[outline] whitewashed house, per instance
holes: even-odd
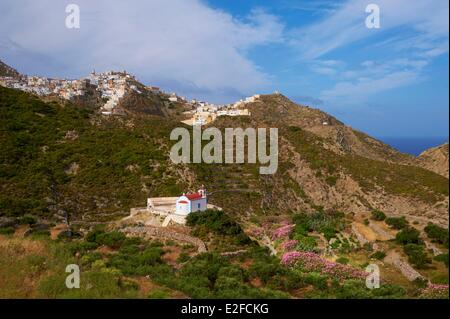
[[[197,193],[189,194],[184,194],[177,199],[176,204],[176,209],[175,214],[182,215],[187,215],[190,213],[200,211],[205,211],[207,208],[207,199],[206,190],[203,186]]]
[[[174,93],[173,92],[169,98],[168,97],[169,101],[173,102],[177,102],[178,100],[178,98],[176,94]]]

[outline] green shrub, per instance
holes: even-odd
[[[87,252],[82,256],[81,260],[83,264],[88,265],[89,265],[93,263],[98,260],[100,260],[102,259],[102,255],[100,253],[96,252]]]
[[[337,287],[336,298],[347,299],[362,299],[385,298],[393,299],[398,298],[403,298],[406,293],[405,289],[399,286],[390,284],[381,284],[379,288],[375,289],[367,289],[364,281],[358,280],[346,280],[341,286]]]
[[[372,294],[374,298],[387,298],[391,299],[402,298],[406,295],[406,290],[402,287],[397,285],[389,284],[381,284],[379,288],[375,289],[371,289],[371,294]]]
[[[425,251],[423,246],[415,244],[408,244],[404,246],[404,252],[408,255],[408,259],[410,263],[420,269],[426,268],[427,265],[431,263],[431,259],[427,254]]]
[[[282,272],[284,270],[283,269],[278,262],[274,260],[273,261],[265,260],[267,261],[257,260],[259,261],[254,262],[248,270],[251,277],[256,278],[260,278],[263,283],[267,283],[272,277]]]
[[[168,299],[170,296],[169,292],[165,289],[161,289],[163,288],[159,289],[156,289],[151,292],[148,296],[147,298],[152,299]]]
[[[366,251],[369,252],[373,252],[373,247],[372,243],[368,242],[366,244],[365,242],[362,248]]]
[[[375,259],[382,260],[386,257],[386,253],[382,251],[377,251],[375,252],[369,257]]]
[[[15,232],[15,228],[13,227],[2,227],[4,228],[0,228],[0,234],[4,235],[8,235],[16,233]]]
[[[184,252],[181,252],[177,259],[177,263],[180,263],[181,264],[189,260],[189,258],[191,258],[188,253]]]
[[[367,299],[371,297],[371,290],[366,287],[364,282],[363,282],[359,280],[346,280],[342,285],[337,291],[335,296],[339,299]]]
[[[449,254],[447,253],[443,253],[445,254],[441,254],[434,257],[434,260],[441,262],[443,262],[448,269],[449,265]]]
[[[427,234],[428,237],[441,244],[448,248],[449,246],[449,231],[446,229],[431,223],[429,223],[424,229],[424,230]]]
[[[315,237],[299,234],[295,234],[293,238],[294,239],[298,241],[296,248],[298,250],[304,251],[308,251],[312,252],[316,250],[317,245],[317,241]]]
[[[161,247],[149,245],[142,249],[137,245],[129,243],[128,245],[121,247],[118,253],[110,256],[106,263],[106,266],[116,268],[126,275],[149,275],[156,272],[158,276],[160,275],[158,266],[162,265],[165,266],[161,258],[164,253]],[[169,274],[170,270],[166,273]]]
[[[85,241],[87,242],[96,243],[97,241],[97,237],[102,234],[104,234],[104,232],[105,231],[96,229],[94,230],[89,232],[85,237]]]
[[[121,289],[129,291],[135,291],[139,290],[139,284],[135,281],[131,279],[124,277],[119,277],[118,281],[118,285]]]
[[[273,277],[269,282],[270,287],[273,287],[277,289],[289,290],[293,290],[301,288],[306,286],[305,279],[304,281],[305,274],[295,270],[290,270],[282,274],[278,274]]]
[[[240,225],[235,222],[227,215],[222,211],[211,210],[207,210],[202,212],[195,212],[188,215],[186,223],[189,226],[201,225],[205,226],[209,229],[219,234],[226,235],[239,235],[242,231]]]
[[[304,278],[304,282],[313,286],[318,289],[323,290],[327,289],[328,287],[327,281],[327,277],[319,273],[313,272],[306,274],[306,276]]]
[[[127,237],[122,232],[114,231],[113,232],[105,233],[98,234],[96,238],[96,242],[101,245],[105,245],[108,246],[112,248],[119,248]]]
[[[323,234],[327,240],[329,240],[334,237],[335,237],[338,232],[344,228],[345,224],[344,219],[343,221],[344,214],[336,211],[332,212],[317,211],[317,212],[309,214],[303,213],[297,214],[293,216],[293,221],[296,225],[292,237],[294,237],[298,234],[305,236],[310,232],[315,231]]]
[[[378,221],[382,221],[386,219],[386,216],[384,212],[377,210],[373,210],[371,214],[372,214],[372,219]]]
[[[19,217],[17,220],[18,223],[21,224],[26,224],[31,225],[36,223],[37,221],[36,217],[32,216],[32,215],[27,214],[22,217]]]
[[[426,288],[428,285],[428,280],[425,278],[424,278],[419,277],[415,279],[411,282],[418,288]]]
[[[150,247],[145,250],[139,255],[138,260],[141,265],[154,265],[162,262],[161,256],[164,254],[163,250],[160,248],[154,247]]]
[[[409,225],[408,224],[408,223],[404,216],[400,217],[389,217],[385,219],[386,224],[390,225],[392,228],[397,229],[402,229]]]
[[[240,225],[222,211],[212,210],[208,210],[201,212],[195,212],[188,215],[186,223],[189,226],[197,226],[194,234],[202,238],[202,231],[207,230],[215,233],[221,235],[232,236],[236,244],[241,245],[247,245],[252,243],[251,239],[245,234]]]
[[[239,267],[235,265],[229,265],[231,266],[222,267],[219,271],[217,276],[219,277],[223,277],[234,278],[239,281],[243,281],[247,280],[248,276],[248,275],[244,270]]]
[[[51,298],[53,299],[59,297],[65,293],[68,289],[65,284],[67,274],[61,273],[56,274],[45,278],[40,281],[37,289],[38,295],[41,295],[47,298]]]
[[[108,246],[112,248],[119,248],[122,244],[125,241],[126,237],[123,233],[116,231],[109,232],[105,232],[101,230],[95,230],[90,232],[86,235],[85,240],[88,242],[95,243],[99,245],[104,245]]]
[[[349,260],[348,258],[344,257],[340,257],[336,259],[336,262],[342,264],[348,264]]]
[[[412,244],[422,244],[423,242],[420,238],[420,232],[416,229],[412,227],[406,227],[399,231],[396,235],[396,242],[403,245]]]

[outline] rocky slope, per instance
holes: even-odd
[[[445,142],[445,144],[435,147],[429,149],[421,153],[418,159],[418,164],[425,168],[429,170],[437,173],[448,178],[449,176],[449,144]]]
[[[18,71],[11,67],[6,64],[0,60],[0,76],[17,77],[21,76],[20,75]]]
[[[211,125],[219,128],[234,127],[277,127],[279,131],[279,167],[275,175],[259,175],[260,164],[172,164],[168,155],[171,143],[169,136],[172,129],[180,126],[176,108],[170,112],[126,112],[127,116],[103,118],[93,110],[68,103],[63,108],[56,103],[44,103],[25,93],[0,87],[1,132],[0,139],[3,147],[0,176],[1,180],[0,215],[13,215],[27,213],[53,216],[69,212],[77,219],[96,220],[127,213],[131,207],[143,206],[146,196],[175,196],[186,190],[194,190],[203,183],[211,192],[210,201],[244,220],[287,214],[298,211],[337,210],[347,213],[364,214],[378,208],[390,215],[408,215],[424,223],[431,221],[445,225],[448,220],[448,178],[416,166],[404,164],[409,157],[362,133],[353,130],[334,118],[318,110],[294,104],[282,95],[267,95],[248,105],[252,117],[221,117]],[[150,102],[144,109],[157,110]]]
[[[404,165],[414,159],[364,134],[354,130],[332,117],[318,110],[297,105],[281,95],[267,95],[261,97],[258,101],[247,105],[253,115],[249,118],[233,119],[220,119],[212,124],[217,127],[278,127],[280,136],[279,150],[280,154],[278,172],[272,176],[257,175],[251,168],[244,165],[240,167],[226,166],[220,167],[221,174],[216,169],[205,172],[203,183],[215,185],[224,192],[216,196],[220,206],[236,208],[242,215],[242,210],[253,213],[278,214],[289,211],[336,210],[361,214],[377,208],[391,215],[405,215],[417,217],[424,222],[431,220],[444,224],[448,221],[448,179],[413,165]],[[234,188],[238,191],[230,195],[229,191]]]

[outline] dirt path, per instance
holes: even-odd
[[[379,240],[386,241],[391,240],[395,238],[395,236],[378,224],[374,222],[370,221],[369,226],[376,234]]]
[[[367,239],[365,233],[364,235],[362,231],[364,228],[368,228],[363,225],[364,224],[353,222],[351,228],[353,233],[356,237],[361,246],[363,246],[367,243],[370,241]],[[367,234],[367,229],[366,232]],[[374,237],[373,235],[372,237]]]

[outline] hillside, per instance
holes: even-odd
[[[424,277],[434,284],[448,284],[448,230],[444,228],[448,222],[448,178],[419,167],[402,164],[405,156],[369,137],[355,131],[321,111],[299,106],[278,95],[269,95],[250,105],[252,117],[219,117],[212,125],[221,129],[232,127],[279,127],[279,167],[275,175],[259,175],[259,164],[174,164],[169,160],[170,132],[180,125],[177,104],[171,111],[155,113],[124,108],[124,116],[102,116],[96,108],[72,102],[43,101],[34,95],[16,90],[0,87],[0,142],[3,148],[0,157],[0,277],[0,297],[79,298],[160,298],[164,297],[225,298],[366,298],[445,297],[449,289],[438,285],[425,289]],[[199,253],[195,246],[164,237],[161,228],[152,235],[138,236],[145,227],[139,221],[128,226],[122,219],[131,208],[145,205],[146,197],[177,196],[183,192],[196,190],[202,183],[208,188],[209,202],[223,208],[223,212],[209,211],[189,215],[187,226],[168,226],[164,231],[195,237],[207,247],[208,252]],[[81,260],[86,278],[77,292],[58,287],[65,265]],[[367,290],[364,285],[365,266],[376,262],[383,270],[383,289]],[[296,263],[296,258],[311,260],[307,269]],[[155,110],[150,102],[142,110]],[[67,233],[66,216],[72,230]],[[31,277],[25,269],[35,269]],[[334,135],[337,131],[343,134],[337,139]]]
[[[147,196],[178,195],[187,187],[194,189],[204,183],[212,192],[211,201],[244,218],[259,215],[282,214],[298,210],[309,210],[315,207],[360,213],[378,209],[394,215],[408,215],[445,224],[448,219],[448,179],[419,167],[400,164],[404,156],[370,138],[360,140],[358,134],[335,119],[328,117],[329,125],[318,134],[325,113],[308,108],[299,107],[281,96],[264,96],[261,101],[250,105],[252,118],[219,118],[213,125],[217,127],[280,127],[280,155],[278,172],[272,176],[258,174],[258,164],[209,165],[205,164],[173,165],[168,157],[170,131],[181,124],[170,117],[130,113],[128,117],[100,117],[93,110],[69,105],[62,107],[55,103],[44,103],[28,94],[0,87],[2,142],[4,149],[1,159],[2,192],[0,210],[2,215],[13,215],[26,213],[55,214],[62,210],[86,219],[90,216],[128,212],[129,208],[143,205]],[[331,136],[336,131],[343,132],[344,145]]]
[[[139,118],[111,117],[99,117],[93,109],[67,104],[63,106],[56,103],[44,103],[32,95],[15,90],[0,87],[0,103],[1,125],[0,139],[2,146],[0,178],[1,180],[0,215],[15,216],[29,213],[35,215],[53,218],[55,214],[62,215],[66,212],[77,220],[85,215],[97,218],[103,214],[118,213],[127,213],[129,208],[144,203],[147,195],[153,194],[163,195],[167,193],[178,194],[182,191],[180,174],[168,161],[168,147],[166,140],[174,123],[152,116],[143,115]]]
[[[219,205],[235,207],[241,216],[248,206],[251,212],[265,213],[269,215],[298,210],[310,210],[319,207],[326,210],[335,209],[346,212],[363,213],[378,209],[393,215],[407,215],[416,217],[424,221],[432,219],[446,225],[448,218],[448,179],[419,167],[403,164],[409,157],[361,133],[355,131],[333,118],[320,111],[296,105],[280,95],[269,95],[248,106],[252,113],[251,117],[237,120],[230,118],[222,118],[212,123],[216,127],[278,127],[280,132],[280,155],[278,172],[273,176],[260,176],[251,165],[224,165],[205,170],[202,181],[207,185],[216,185],[225,192],[218,193],[214,199],[219,201]],[[234,193],[227,194],[232,187],[242,191]],[[325,119],[329,125],[322,125]],[[217,174],[219,168],[221,173]]]
[[[314,108],[294,103],[284,96],[280,94],[275,94],[271,95],[266,95],[256,102],[249,105],[252,114],[256,121],[268,122],[272,125],[279,126],[295,126],[312,133],[327,141],[328,145],[332,151],[338,154],[352,154],[370,158],[376,160],[394,162],[402,162],[412,159],[408,155],[400,153],[391,147],[371,137],[364,133],[355,130],[326,113]]]
[[[11,67],[6,64],[0,60],[0,76],[13,77],[19,77],[20,75],[18,71]]]
[[[138,115],[142,114],[147,115],[154,115],[164,117],[170,117],[173,121],[177,120],[184,119],[182,112],[191,109],[184,101],[172,102],[168,99],[168,95],[163,93],[155,93],[148,90],[144,85],[137,81],[133,83],[138,88],[139,92],[128,92],[119,102],[117,108],[125,114],[134,115]]]
[[[447,143],[442,145],[429,149],[421,153],[418,159],[418,163],[423,167],[429,170],[437,173],[448,178],[449,176],[449,144]]]

